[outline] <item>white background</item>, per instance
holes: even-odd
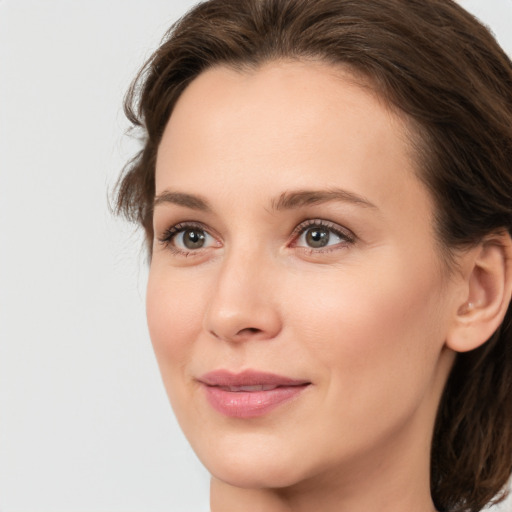
[[[126,126],[121,107],[122,97],[136,71],[155,46],[169,24],[196,2],[188,0],[87,0],[0,0],[0,509],[4,512],[187,512],[208,511],[208,477],[183,438],[169,408],[146,332],[144,310],[145,267],[140,236],[124,223],[112,219],[107,206],[107,194],[126,158],[135,151],[136,145],[122,136]],[[512,54],[512,0],[461,0],[462,4],[491,26],[503,46]]]

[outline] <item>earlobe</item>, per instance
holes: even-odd
[[[477,348],[487,341],[502,323],[511,301],[512,289],[512,241],[509,232],[502,232],[487,238],[465,255],[465,292],[462,301],[457,306],[452,326],[445,342],[448,347],[457,352],[466,352]]]

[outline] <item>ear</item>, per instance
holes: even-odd
[[[509,232],[503,232],[488,237],[477,246],[466,253],[462,257],[463,290],[455,307],[453,322],[446,340],[446,346],[457,352],[464,352],[472,350],[482,345],[489,339],[502,323],[511,301],[512,289],[512,241]]]

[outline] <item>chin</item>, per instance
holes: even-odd
[[[235,487],[249,489],[274,488],[289,488],[303,480],[300,476],[290,471],[290,468],[281,463],[267,464],[241,464],[237,466],[230,466],[224,460],[222,463],[208,469],[213,477]]]
[[[246,488],[284,488],[292,486],[305,478],[307,472],[304,463],[298,456],[296,448],[288,455],[282,448],[278,449],[273,442],[266,443],[256,442],[249,446],[248,440],[243,441],[244,446],[240,446],[243,440],[237,440],[234,435],[232,439],[227,438],[225,443],[217,443],[214,449],[204,450],[196,446],[194,448],[201,461],[213,477],[235,487]]]

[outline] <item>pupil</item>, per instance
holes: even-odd
[[[184,245],[189,249],[195,249],[200,248],[204,245],[205,241],[205,237],[204,232],[197,230],[187,230],[184,234],[183,241]]]
[[[308,230],[306,236],[306,240],[309,246],[314,248],[318,248],[326,246],[329,241],[329,233],[328,229],[315,227]]]

